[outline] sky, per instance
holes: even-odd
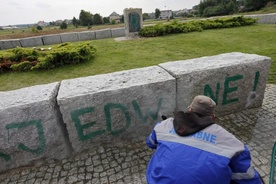
[[[59,20],[71,19],[74,17],[78,18],[81,10],[83,10],[94,14],[98,13],[103,17],[107,17],[114,11],[122,16],[124,8],[142,8],[142,13],[150,13],[155,12],[156,7],[161,10],[174,10],[172,11],[188,8],[186,9],[191,9],[194,5],[198,5],[200,2],[200,0],[0,0],[0,26],[14,25],[19,24],[31,24],[36,23],[39,21],[43,21],[47,22]]]

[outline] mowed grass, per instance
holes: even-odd
[[[91,40],[97,51],[96,56],[93,60],[83,63],[75,65],[70,65],[60,68],[44,71],[20,72],[12,72],[0,74],[0,91],[6,91],[25,87],[40,84],[45,84],[66,79],[82,77],[138,68],[156,65],[162,63],[170,61],[183,60],[205,56],[210,56],[223,53],[238,52],[268,56],[272,58],[271,66],[268,81],[268,83],[276,84],[276,34],[276,25],[267,25],[257,24],[257,25],[242,27],[225,29],[207,30],[200,32],[196,32],[185,34],[178,34],[152,38],[143,38],[130,40],[118,41],[113,39]]]

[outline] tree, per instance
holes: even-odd
[[[96,13],[93,17],[93,23],[94,25],[98,25],[103,24],[103,20],[101,16],[99,16],[101,15]]]
[[[104,17],[103,19],[103,23],[106,24],[110,23],[110,21],[109,17]]]
[[[209,16],[227,15],[232,14],[236,12],[238,12],[239,6],[239,2],[236,1],[238,0],[202,0],[198,6],[198,12],[200,16],[211,17]]]
[[[149,13],[143,13],[142,17],[143,15],[143,20],[149,19],[150,18],[148,14]]]
[[[255,11],[259,10],[264,7],[265,7],[265,6],[269,0],[246,0],[246,2],[245,6],[247,11]]]
[[[74,17],[73,16],[72,23],[77,29],[78,25],[78,20]]]
[[[202,0],[198,6],[198,12],[200,16],[204,16],[204,11],[208,11],[204,9],[206,9],[206,8],[215,6],[217,5],[216,0]]]
[[[36,28],[37,30],[41,30],[44,29],[40,26],[37,26]]]
[[[87,12],[83,10],[82,9],[79,15],[79,17],[80,25],[84,26],[88,26],[93,25],[93,15],[89,12]]]
[[[155,17],[157,20],[160,16],[160,13],[161,15],[160,9],[156,8],[155,11]]]
[[[62,21],[61,26],[60,24],[60,29],[67,29],[67,25],[66,21]]]

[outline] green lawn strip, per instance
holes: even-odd
[[[39,84],[44,84],[67,79],[108,73],[142,67],[151,66],[170,61],[183,60],[205,56],[209,56],[223,53],[238,52],[262,55],[267,56],[272,58],[271,68],[268,80],[268,83],[276,84],[276,51],[275,47],[276,39],[275,35],[276,25],[266,25],[258,24],[256,25],[223,29],[209,30],[205,30],[201,32],[194,32],[186,34],[176,34],[160,37],[135,39],[123,41],[116,41],[112,39],[93,40],[92,44],[97,50],[94,60],[74,65],[69,65],[58,68],[47,70],[24,72],[11,72],[0,74],[0,91],[6,91],[34,85]]]

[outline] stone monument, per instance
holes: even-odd
[[[124,10],[124,16],[125,28],[125,32],[127,37],[137,36],[139,32],[143,26],[143,25],[142,8],[127,8],[125,9]]]

